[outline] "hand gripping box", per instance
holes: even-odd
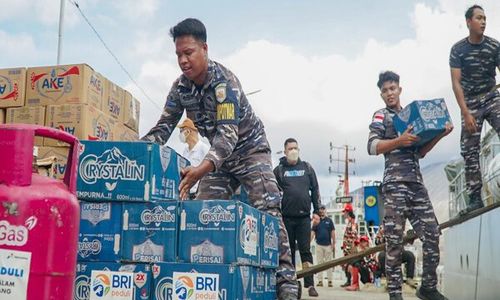
[[[178,259],[182,262],[220,264],[238,264],[259,266],[260,262],[259,232],[260,228],[260,212],[256,209],[243,203],[230,200],[194,200],[180,202],[179,247]]]
[[[0,69],[0,108],[16,107],[20,107],[24,106],[25,100],[26,73],[26,68],[10,68],[8,69]]]
[[[137,300],[148,300],[152,299],[152,285],[153,280],[151,270],[151,265],[147,264],[125,264],[105,262],[79,262],[77,265],[75,281],[74,282],[74,287],[73,300],[90,300],[91,290],[93,287],[98,288],[97,284],[92,284],[91,279],[92,271],[112,271],[133,273],[133,287],[134,291],[132,299]]]
[[[262,267],[269,268],[277,268],[279,263],[279,243],[278,239],[279,233],[279,219],[270,215],[266,213],[261,213],[260,232],[260,263]]]
[[[263,294],[265,278],[261,272],[259,276],[258,268],[250,266],[199,264],[173,263],[161,263],[152,265],[153,281],[153,300],[188,299],[238,300],[259,299]]]
[[[122,214],[122,204],[114,202],[82,202],[80,204],[80,226],[78,252],[78,261],[104,261],[111,262],[120,260],[121,256],[120,248],[121,242]]]
[[[175,201],[164,201],[166,202],[148,203],[123,203],[122,257],[123,261],[146,262],[175,262],[176,258],[177,234],[177,217],[178,203]]]
[[[88,200],[113,201],[140,201],[163,200],[174,200],[178,198],[178,188],[180,180],[180,169],[185,168],[188,164],[187,160],[168,147],[161,147],[156,144],[144,142],[110,142],[82,141],[79,163],[79,171],[77,187],[77,194],[79,199]]]
[[[439,99],[427,100],[418,100],[414,101],[404,108],[394,119],[394,125],[397,131],[401,134],[406,130],[409,125],[413,125],[413,129],[412,133],[419,136],[420,140],[415,146],[421,146],[432,140],[434,138],[445,131],[445,127],[447,122],[451,123],[451,119],[444,99],[440,98]]]

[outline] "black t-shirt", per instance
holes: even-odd
[[[316,242],[318,245],[327,246],[331,245],[331,236],[332,230],[336,230],[333,221],[328,217],[324,217],[324,218],[320,220],[320,223],[312,228],[312,229],[315,233],[316,238]]]
[[[461,68],[461,83],[465,97],[473,97],[491,90],[495,85],[496,67],[500,65],[500,43],[496,40],[485,35],[483,41],[478,44],[471,44],[467,38],[462,39],[453,46],[450,53],[449,64],[451,68]]]

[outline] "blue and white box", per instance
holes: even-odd
[[[264,287],[264,291],[262,299],[267,300],[273,300],[277,299],[276,282],[276,271],[273,269],[269,269],[265,268],[264,271],[265,280]]]
[[[260,282],[265,285],[265,277],[257,281],[258,272],[256,267],[218,264],[196,264],[174,263],[160,263],[152,265],[153,281],[154,287],[153,300],[162,300],[173,299],[176,294],[180,300],[184,298],[178,296],[187,294],[194,294],[200,292],[204,292],[211,293],[215,285],[218,290],[218,298],[215,300],[239,300],[256,299],[262,296],[262,287],[256,283]],[[186,276],[185,280],[179,280],[179,275],[174,276],[174,273],[193,273],[195,276]],[[212,298],[202,298],[205,299],[214,299]],[[212,284],[216,281],[216,285]]]
[[[114,200],[127,201],[174,200],[178,198],[178,190],[180,179],[180,169],[185,168],[188,164],[187,160],[179,155],[173,150],[167,146],[161,147],[156,144],[144,142],[115,142],[93,141],[82,141],[82,149],[80,155],[77,189],[78,199],[89,200],[110,201]]]
[[[194,200],[180,202],[179,247],[178,257],[180,262],[222,264],[235,264],[260,266],[260,212],[256,209],[243,203],[230,200]]]
[[[279,263],[279,218],[270,215],[266,213],[261,213],[260,248],[261,253],[260,258],[260,263],[262,267],[271,268],[277,268]]]
[[[113,263],[95,262],[81,263],[83,262],[77,264],[76,275],[74,283],[74,291],[73,300],[89,300],[91,292],[91,277],[92,271],[113,271],[134,273],[133,274],[134,296],[130,299],[141,300],[147,300],[151,299],[152,295],[153,280],[151,270],[151,265],[147,264],[127,264]]]
[[[122,204],[114,202],[88,202],[80,201],[80,226],[78,250],[78,261],[119,261],[121,255],[120,248],[122,220]]]
[[[396,115],[393,121],[395,127],[399,134],[403,134],[410,124],[414,127],[412,133],[420,137],[420,141],[415,146],[420,146],[424,145],[435,137],[444,132],[446,127],[446,123],[451,123],[451,118],[444,99],[440,98],[439,99],[427,100],[418,100],[414,101],[404,108],[400,113]]]
[[[143,262],[175,262],[176,258],[177,234],[177,215],[178,203],[175,201],[164,201],[153,203],[123,203],[122,257],[124,261]]]

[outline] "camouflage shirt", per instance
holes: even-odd
[[[500,65],[500,43],[496,40],[485,35],[483,41],[479,44],[471,44],[467,37],[458,42],[452,47],[449,60],[449,64],[451,68],[461,68],[461,83],[465,96],[469,98],[490,91],[496,83],[495,77],[496,73],[496,67]]]
[[[341,247],[344,253],[344,255],[347,255],[352,254],[356,252],[355,242],[358,238],[358,228],[357,224],[350,221],[349,221],[345,228],[342,245]]]
[[[206,137],[211,142],[211,147],[205,158],[213,162],[216,169],[220,168],[225,161],[236,160],[240,157],[257,152],[269,152],[270,148],[264,130],[263,123],[255,114],[245,95],[242,90],[240,82],[234,74],[219,63],[210,60],[208,64],[208,74],[204,86],[198,89],[193,82],[182,75],[174,82],[167,98],[163,114],[157,124],[141,139],[162,144],[166,143],[176,126],[185,110],[188,118],[192,120],[202,136]]]
[[[416,147],[407,147],[393,150],[384,154],[385,160],[384,183],[395,182],[414,182],[423,183],[422,175],[421,175],[419,163],[420,154]],[[393,117],[399,112],[389,108],[384,108],[375,112],[373,116],[372,122],[369,127],[370,131],[368,141],[368,153],[371,155],[377,155],[377,144],[382,140],[390,140],[398,137],[398,134],[393,124]]]

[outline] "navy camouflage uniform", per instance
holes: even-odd
[[[212,145],[205,158],[213,163],[216,169],[201,179],[198,188],[197,199],[229,199],[241,184],[248,193],[249,202],[258,209],[269,213],[280,218],[279,247],[280,254],[277,275],[278,295],[284,295],[289,299],[295,298],[298,294],[296,274],[292,264],[290,247],[286,230],[281,217],[281,196],[272,167],[271,152],[261,120],[257,117],[243,92],[239,81],[235,75],[219,63],[209,60],[208,67],[208,76],[202,88],[196,87],[194,83],[182,74],[174,83],[167,98],[163,114],[158,122],[143,139],[165,145],[185,110],[187,115],[194,123],[200,134],[208,139]]]
[[[451,68],[457,68],[461,69],[461,85],[464,92],[465,101],[468,108],[476,120],[478,132],[471,134],[465,129],[462,117],[461,148],[461,153],[465,161],[465,172],[467,191],[471,201],[476,201],[481,199],[482,180],[479,160],[481,131],[484,120],[488,121],[497,133],[500,133],[500,95],[497,90],[491,91],[496,83],[495,79],[496,71],[495,69],[500,66],[500,43],[496,40],[485,35],[483,41],[479,44],[471,44],[466,37],[455,44],[452,48],[450,53],[449,64]]]
[[[420,154],[414,146],[406,148],[400,148],[384,154],[385,158],[385,167],[382,191],[385,208],[384,224],[386,241],[386,273],[389,294],[401,294],[401,287],[403,282],[401,269],[403,246],[403,238],[406,219],[410,221],[413,228],[423,243],[423,266],[422,287],[428,289],[435,289],[437,285],[436,269],[439,263],[440,256],[439,249],[439,230],[437,220],[420,172],[419,162]],[[370,155],[377,155],[376,147],[380,141],[393,139],[398,136],[393,124],[393,118],[398,111],[388,108],[384,108],[377,111],[369,128],[368,151]]]

